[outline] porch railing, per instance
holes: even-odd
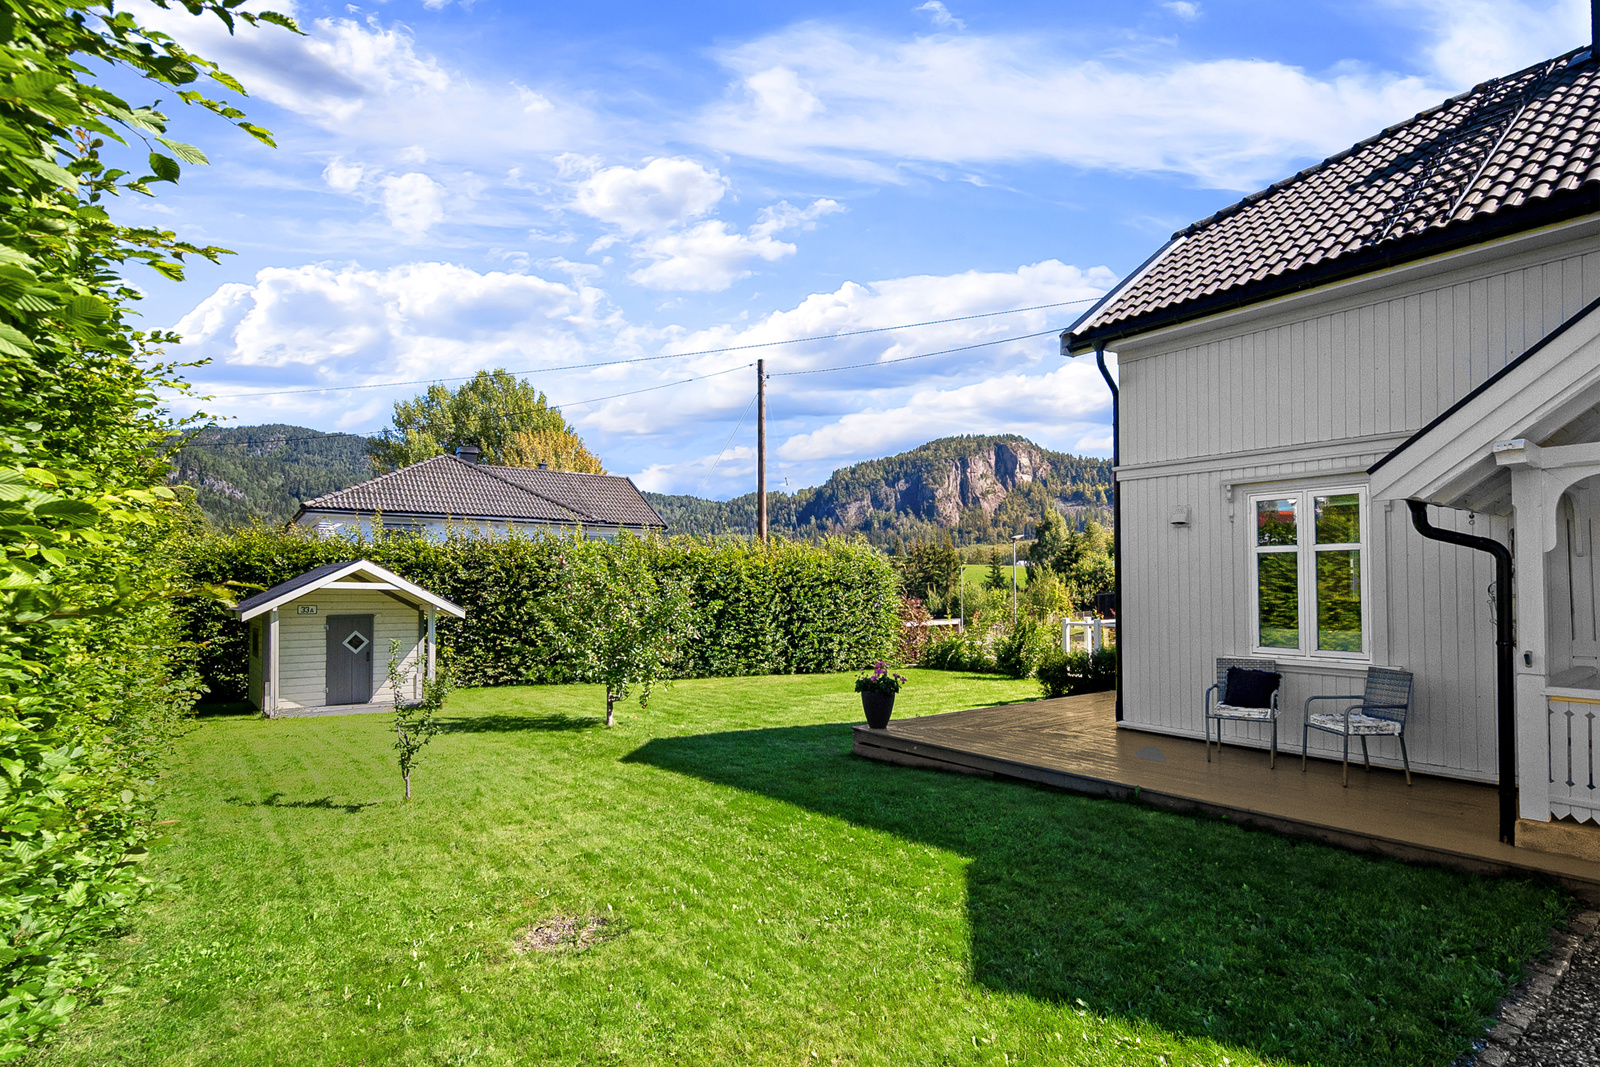
[[[1597,777],[1597,736],[1600,726],[1600,699],[1550,695],[1547,699],[1547,768],[1551,813],[1557,817],[1570,816],[1580,821],[1589,820],[1600,822],[1600,781]]]

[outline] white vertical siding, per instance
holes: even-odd
[[[1350,485],[1349,474],[1335,475],[1328,460],[1128,480],[1123,485],[1124,600],[1119,635],[1125,668],[1125,725],[1198,738],[1203,732],[1202,695],[1214,678],[1216,657],[1250,655],[1252,563],[1248,493],[1279,480],[1301,486],[1321,475]],[[1417,698],[1408,740],[1414,769],[1486,779],[1495,776],[1493,622],[1488,593],[1494,566],[1484,554],[1424,540],[1413,531],[1406,508],[1370,508],[1366,576],[1370,591],[1369,630],[1373,664],[1398,666],[1415,672]],[[1299,751],[1304,699],[1315,694],[1359,694],[1365,664],[1313,663],[1284,656],[1279,662],[1285,678],[1280,700],[1280,751]],[[1267,727],[1230,723],[1224,729],[1229,740],[1267,744]],[[1506,522],[1477,515],[1472,532],[1505,539]],[[1374,762],[1399,766],[1398,746],[1381,740],[1372,745]],[[1189,504],[1192,524],[1177,529],[1166,522],[1172,505]],[[1337,755],[1338,738],[1312,735],[1312,753]],[[1440,526],[1467,528],[1467,517],[1446,512],[1435,519]],[[1223,482],[1235,479],[1246,483],[1235,488],[1232,519]]]
[[[372,651],[373,703],[392,703],[387,678],[391,641],[399,641],[403,668],[410,671],[418,666],[418,656],[423,650],[419,635],[420,610],[381,593],[323,589],[280,608],[282,647],[280,708],[287,710],[325,705],[326,667],[326,619],[334,615],[373,615],[375,632]],[[316,604],[317,615],[300,615],[295,611],[299,604]]]
[[[1123,463],[1146,464],[1382,434],[1414,432],[1600,294],[1600,253],[1584,253],[1486,276],[1443,281],[1434,288],[1205,341],[1156,355],[1133,356],[1122,365]]]
[[[1170,351],[1134,346],[1121,363],[1123,570],[1121,633],[1127,726],[1195,736],[1202,734],[1201,694],[1213,679],[1215,657],[1250,654],[1252,640],[1249,494],[1273,488],[1365,480],[1360,472],[1600,295],[1600,255],[1569,244],[1498,270],[1483,265],[1419,284],[1403,281],[1362,301],[1337,296],[1295,318],[1260,319],[1229,336],[1219,330]],[[1414,768],[1487,780],[1497,774],[1491,560],[1482,553],[1429,541],[1414,532],[1406,508],[1377,504],[1370,511],[1366,566],[1372,663],[1413,670],[1418,694],[1408,738]],[[1359,692],[1363,667],[1284,661],[1280,747],[1298,751],[1303,701],[1310,694]],[[1435,510],[1435,523],[1509,541],[1504,519]],[[1228,737],[1266,743],[1265,728],[1228,724]],[[1176,503],[1192,508],[1192,525],[1173,529],[1166,518]],[[1397,745],[1379,741],[1373,760],[1398,765]],[[1313,737],[1313,752],[1334,753],[1337,738]],[[1231,506],[1225,484],[1236,483]]]

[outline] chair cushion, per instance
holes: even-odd
[[[1352,712],[1349,718],[1349,733],[1353,736],[1400,735],[1403,725],[1398,722]],[[1317,713],[1309,716],[1307,722],[1312,728],[1343,734],[1345,730],[1343,715],[1338,713]]]
[[[1270,721],[1274,715],[1272,707],[1238,707],[1225,704],[1218,704],[1212,712],[1212,717],[1217,718],[1240,719],[1263,721]]]
[[[1230,667],[1227,672],[1225,691],[1219,703],[1238,709],[1253,708],[1264,709],[1270,707],[1272,695],[1278,688],[1281,676],[1274,672],[1234,667]]]

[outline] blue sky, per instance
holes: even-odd
[[[212,412],[244,425],[274,420],[345,432],[378,430],[415,384],[500,366],[525,372],[567,415],[610,469],[655,490],[727,497],[753,488],[752,360],[768,359],[770,484],[814,485],[837,467],[955,433],[1019,432],[1056,449],[1108,453],[1110,404],[1092,364],[1061,360],[1049,335],[1161,244],[1173,230],[1474,84],[1586,41],[1588,4],[1417,0],[1346,2],[919,3],[520,3],[396,0],[377,4],[280,3],[309,33],[302,39],[270,27],[229,37],[218,25],[147,7],[140,16],[236,74],[252,93],[244,108],[278,137],[276,151],[170,100],[174,134],[212,156],[155,200],[125,199],[119,217],[234,250],[221,266],[198,264],[181,285],[143,277],[145,322],[184,333],[177,357],[211,360],[192,374]],[[705,351],[819,336],[830,339],[737,352]],[[940,325],[862,334],[901,324],[958,318]]]

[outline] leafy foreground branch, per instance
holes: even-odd
[[[178,569],[169,550],[178,512],[154,449],[168,434],[155,389],[180,386],[174,365],[159,363],[160,347],[175,335],[135,331],[128,316],[138,293],[122,272],[141,264],[169,278],[182,278],[185,255],[216,259],[225,250],[183,243],[168,231],[117,226],[106,211],[109,198],[178,180],[182,165],[206,162],[201,150],[166,137],[166,118],[152,108],[135,107],[95,83],[90,60],[140,76],[270,142],[268,133],[243,121],[243,112],[198,90],[202,77],[236,94],[242,87],[215,66],[102,2],[0,0],[0,800],[0,1059],[15,1059],[49,1032],[84,999],[107,992],[90,950],[153,885],[138,870],[152,835],[151,785],[198,689],[165,601],[177,591]],[[187,11],[233,21],[293,24],[281,16],[238,13],[236,0],[183,0]]]

